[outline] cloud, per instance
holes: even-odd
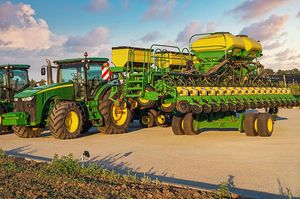
[[[272,50],[283,46],[285,44],[278,41],[271,43],[268,43],[263,46],[264,51],[265,50]]]
[[[192,35],[195,34],[207,32],[214,32],[216,28],[216,26],[215,22],[209,22],[206,26],[196,21],[193,21],[186,25],[184,29],[178,33],[176,40],[176,42],[181,43],[187,43]]]
[[[1,40],[0,47],[19,48],[23,48],[28,50],[41,49],[46,49],[51,47],[52,43],[53,35],[49,29],[47,24],[45,20],[35,18],[35,10],[32,9],[30,5],[21,3],[15,4],[10,3],[12,2],[7,2],[0,4],[0,42]]]
[[[295,53],[295,50],[291,49],[287,48],[289,49],[286,49],[275,54],[275,56],[276,60],[280,61],[284,61],[288,60],[291,55]]]
[[[109,4],[107,0],[91,0],[89,5],[87,7],[88,10],[91,11],[96,12],[104,10],[109,6]]]
[[[249,26],[245,27],[241,30],[240,34],[244,34],[249,36],[252,37],[257,40],[266,41],[274,38],[274,36],[278,34],[284,27],[289,18],[288,15],[279,16],[275,15],[271,15],[269,18],[256,23],[250,24]]]
[[[51,32],[46,21],[35,16],[35,11],[29,4],[5,2],[5,3],[0,4],[0,55],[2,63],[22,63],[31,65],[31,69],[29,74],[31,78],[38,80],[41,78],[39,70],[41,65],[45,64],[45,59],[47,58],[51,60],[62,59],[73,57],[78,57],[83,56],[83,52],[88,51],[90,56],[96,56],[100,55],[109,58],[111,46],[108,41],[108,36],[109,30],[104,27],[97,27],[86,34],[82,36],[74,36],[58,35]]]
[[[97,27],[89,32],[82,36],[80,35],[74,36],[70,36],[63,45],[66,49],[75,52],[82,52],[86,51],[91,52],[98,53],[104,50],[103,46],[107,47],[109,44],[108,39],[109,33],[109,29],[105,27]]]
[[[162,37],[163,37],[161,33],[158,31],[153,31],[146,34],[146,35],[139,39],[142,41],[145,42],[150,42],[155,41],[161,38]]]
[[[158,19],[162,19],[166,17],[169,17],[173,15],[173,10],[176,4],[176,0],[151,0],[149,8],[146,10],[142,18],[142,19],[146,21],[149,20]]]
[[[247,0],[237,6],[231,10],[227,11],[227,13],[232,13],[235,15],[242,16],[240,17],[244,20],[247,20],[260,17],[279,7],[288,2],[288,0],[272,0],[272,2],[271,2],[267,0]]]

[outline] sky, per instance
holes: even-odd
[[[8,63],[13,64],[22,63],[31,65],[30,78],[40,79],[40,67],[46,64],[45,59],[55,60],[67,58],[82,57],[84,52],[88,52],[90,56],[111,57],[111,46],[122,46],[149,47],[153,44],[166,44],[187,47],[189,38],[193,34],[221,31],[230,32],[234,34],[245,34],[261,42],[263,46],[263,56],[259,61],[267,68],[271,68],[275,70],[282,69],[300,68],[300,0],[161,0],[74,0],[70,1],[64,0],[25,0],[21,1],[15,0],[8,1],[0,0],[0,63]]]

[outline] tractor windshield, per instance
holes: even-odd
[[[70,64],[62,65],[60,71],[59,82],[63,83],[64,82],[84,83],[84,64],[82,63],[73,63],[75,64]],[[92,84],[92,82],[98,82],[102,81],[102,63],[91,63],[88,71],[87,72],[87,79],[89,84]]]
[[[10,81],[11,87],[14,92],[17,92],[21,90],[27,86],[29,81],[28,80],[28,74],[26,70],[14,69],[12,71],[13,75],[13,77]]]
[[[89,64],[89,68],[87,71],[87,80],[85,81],[85,73],[84,63],[80,63],[64,64],[60,66],[58,82],[62,83],[67,82],[72,82],[76,85],[75,88],[76,95],[79,97],[85,96],[87,94],[88,96],[92,96],[97,87],[102,83],[102,63],[93,62]]]
[[[83,64],[81,63],[73,63],[75,64],[71,64],[61,65],[60,70],[59,78],[59,82],[63,83],[64,82],[70,82],[79,83],[84,83],[84,71]]]

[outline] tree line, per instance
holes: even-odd
[[[265,70],[264,68],[264,73],[270,75],[299,75],[300,77],[300,70],[297,68],[292,69],[288,70],[278,70],[276,73],[273,69],[267,68]]]

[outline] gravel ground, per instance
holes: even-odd
[[[9,154],[44,161],[51,160],[54,154],[65,155],[72,153],[77,158],[81,158],[82,151],[87,150],[92,154],[90,160],[121,173],[126,173],[130,171],[143,177],[144,173],[153,178],[157,178],[165,182],[173,183],[207,189],[217,189],[222,181],[228,182],[231,191],[246,196],[260,198],[286,198],[288,188],[295,197],[300,197],[300,112],[298,108],[279,111],[280,118],[275,124],[275,129],[272,137],[267,138],[257,137],[247,137],[243,134],[236,131],[224,131],[208,130],[196,136],[176,136],[172,134],[171,128],[164,128],[156,127],[149,129],[141,129],[137,123],[133,124],[129,133],[121,135],[108,135],[100,134],[94,130],[79,139],[69,140],[56,140],[46,131],[41,138],[27,139],[21,139],[12,134],[0,135],[0,147]]]

